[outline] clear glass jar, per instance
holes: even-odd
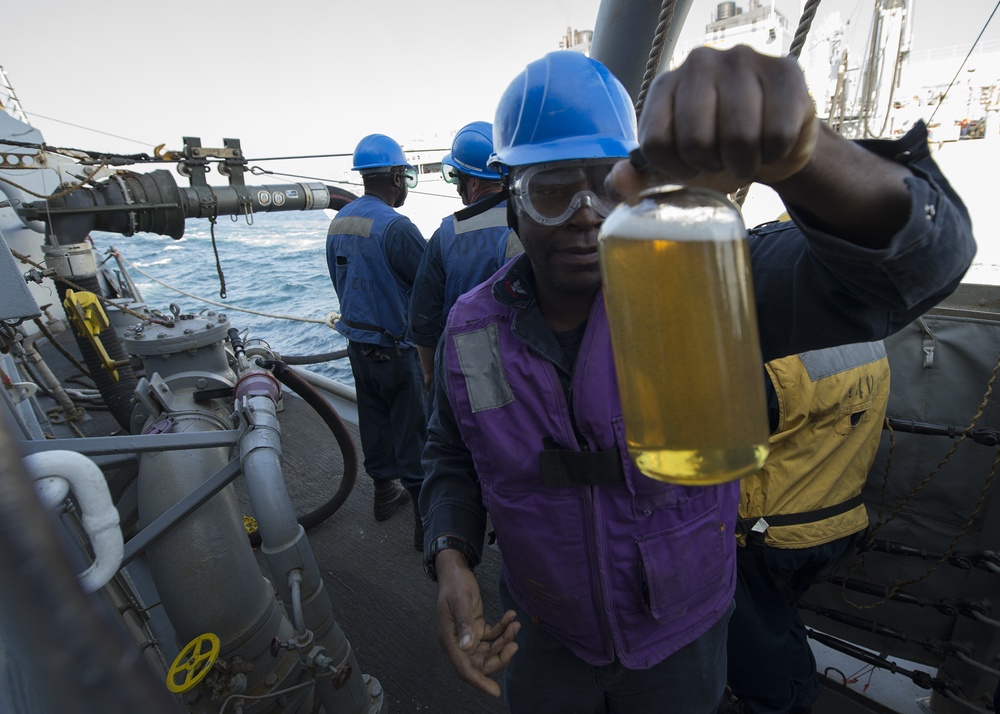
[[[764,389],[764,379],[746,230],[737,207],[722,194],[705,189],[661,185],[644,191],[634,199],[618,206],[604,221],[598,240],[603,284],[629,453],[642,473],[654,479],[685,485],[712,485],[736,479],[758,471],[767,457],[769,432]]]

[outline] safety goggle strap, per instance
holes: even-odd
[[[412,189],[416,187],[418,182],[418,175],[416,169],[409,167],[402,167],[402,171],[398,172],[404,177],[404,181],[407,187]],[[391,173],[396,172],[400,167],[390,166],[392,167],[380,167],[371,169],[367,169],[362,172],[363,177],[369,175]]]

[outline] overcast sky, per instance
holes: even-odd
[[[600,0],[338,0],[283,2],[256,0],[103,0],[88,3],[77,0],[10,0],[4,10],[0,59],[25,110],[51,145],[127,153],[148,152],[162,142],[169,150],[182,148],[181,136],[200,136],[204,146],[222,146],[222,137],[238,137],[248,158],[350,153],[362,135],[385,132],[403,143],[447,133],[472,120],[490,120],[500,93],[525,64],[556,48],[566,28],[592,29]],[[917,0],[918,33],[932,46],[972,42],[996,5],[996,0]],[[839,9],[862,39],[867,33],[873,0],[824,0],[819,15]],[[688,17],[687,34],[700,34],[718,3],[714,0],[696,0]],[[267,164],[319,178],[331,178],[327,163]],[[797,22],[799,0],[778,0],[778,6]],[[987,38],[998,38],[1000,30],[992,26]]]
[[[74,0],[12,0],[4,11],[0,59],[21,102],[50,145],[146,152],[161,142],[179,150],[182,136],[200,136],[204,146],[221,146],[223,137],[239,138],[248,157],[351,152],[361,136],[376,132],[388,134],[402,143],[456,129],[473,120],[490,120],[501,92],[526,63],[557,47],[567,27],[592,28],[599,0],[359,0],[355,1],[193,0],[103,0],[91,4]],[[78,130],[53,119],[101,130],[130,141]]]

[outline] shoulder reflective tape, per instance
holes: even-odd
[[[812,381],[814,381],[880,360],[886,356],[884,342],[878,341],[867,343],[860,343],[802,353],[800,357]]]
[[[334,218],[328,231],[329,235],[338,234],[354,235],[361,237],[370,237],[373,221],[374,219],[356,216],[348,216]]]
[[[485,212],[473,216],[465,220],[455,220],[455,231],[456,235],[460,235],[464,233],[488,228],[503,227],[507,226],[506,207],[494,207]]]
[[[464,378],[470,403],[473,413],[503,406],[515,400],[505,375],[500,352],[497,328],[495,324],[476,331],[454,335],[453,339],[460,368]]]

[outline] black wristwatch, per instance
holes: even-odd
[[[470,569],[474,569],[478,562],[478,558],[472,547],[465,539],[452,535],[445,535],[437,538],[432,542],[425,556],[424,565],[424,571],[432,581],[437,582],[437,574],[435,562],[436,557],[442,550],[449,549],[457,550],[466,556]]]

